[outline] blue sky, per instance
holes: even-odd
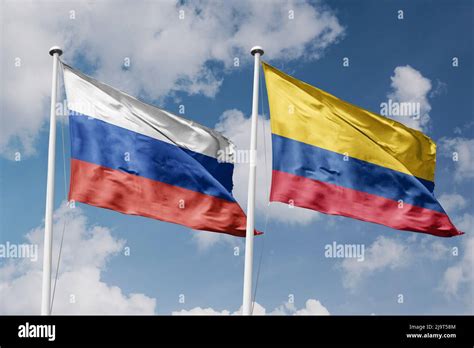
[[[428,119],[424,124],[416,124],[438,144],[435,193],[457,226],[467,235],[448,239],[400,231],[347,218],[328,216],[275,203],[266,208],[264,181],[260,180],[257,227],[263,230],[267,212],[269,216],[265,235],[255,239],[255,266],[263,252],[256,302],[268,312],[293,314],[305,309],[321,315],[321,305],[331,314],[473,314],[473,302],[473,168],[473,9],[471,1],[439,1],[349,1],[311,2],[271,1],[230,3],[240,16],[222,8],[222,2],[138,2],[132,10],[127,2],[86,6],[80,2],[61,4],[41,0],[42,10],[26,2],[3,1],[5,24],[2,34],[2,68],[8,78],[2,79],[3,96],[2,100],[0,242],[22,243],[41,240],[45,195],[51,62],[47,52],[52,45],[60,42],[65,52],[64,61],[116,87],[175,113],[184,104],[186,117],[213,128],[220,122],[221,129],[238,144],[247,142],[245,132],[251,107],[253,67],[248,49],[255,43],[269,48],[263,58],[271,64],[300,79],[371,111],[380,112],[380,104],[390,98],[402,101],[407,96],[420,103]],[[242,300],[243,260],[243,239],[217,236],[166,223],[79,204],[74,212],[62,207],[54,234],[59,235],[63,220],[88,222],[66,225],[67,244],[71,242],[58,285],[55,305],[63,313],[146,313],[169,314],[180,310],[238,311]],[[0,291],[5,291],[0,307],[2,313],[25,313],[39,311],[39,302],[18,300],[21,296],[37,298],[40,266],[24,260],[0,259]],[[365,245],[365,261],[324,257],[324,247],[334,242]],[[58,209],[65,196],[60,126],[58,130],[55,203]],[[233,174],[237,199],[246,191],[244,164]],[[99,277],[89,285],[95,292],[87,292],[82,282],[72,285],[67,279],[83,277],[85,268]],[[169,13],[176,17],[183,8],[190,23],[184,25],[176,19],[154,20]],[[14,26],[15,17],[31,20],[23,30]],[[69,135],[65,126],[66,168],[68,173]],[[240,128],[232,128],[221,118],[225,112],[230,120],[236,121]],[[268,118],[266,91],[259,112]],[[115,298],[119,304],[99,305],[100,298]],[[84,244],[94,233],[104,235],[103,239]],[[37,18],[50,10],[51,23]],[[123,69],[123,58],[131,57],[131,68]],[[298,26],[286,18],[293,9]],[[196,9],[202,10],[201,19],[193,18]],[[78,298],[74,305],[69,302],[71,292]],[[344,56],[349,58],[349,67],[342,66]],[[89,265],[84,255],[93,250]],[[130,256],[125,256],[123,247],[130,247]],[[234,247],[240,247],[240,256],[234,256]],[[15,153],[21,153],[21,161],[13,160]],[[459,65],[454,68],[452,58],[459,58]],[[185,295],[185,303],[178,302],[180,294]],[[12,64],[20,56],[21,67]],[[458,161],[452,161],[453,152],[458,153]],[[237,56],[240,66],[232,66]],[[402,9],[404,19],[397,18]],[[74,9],[76,18],[69,18]],[[8,81],[13,81],[13,93]],[[144,294],[136,298],[129,294]]]

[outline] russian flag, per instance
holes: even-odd
[[[452,223],[444,210],[434,196],[434,177],[436,157],[436,145],[431,139],[422,133],[397,122],[373,113],[341,100],[330,94],[287,75],[265,63],[264,68],[271,115],[273,158],[272,186],[270,200],[319,211],[327,214],[340,215],[387,226],[395,229],[421,232],[444,237],[456,236],[462,234]]]
[[[81,73],[63,63],[65,88],[70,114],[69,120],[71,143],[71,170],[69,199],[95,206],[114,210],[122,213],[143,216],[186,226],[198,230],[221,232],[245,237],[246,216],[232,195],[233,155],[233,144],[218,132],[145,103]]]

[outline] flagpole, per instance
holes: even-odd
[[[251,123],[250,152],[249,180],[248,187],[247,218],[246,230],[245,255],[243,296],[242,315],[251,315],[252,303],[252,284],[253,262],[254,221],[255,200],[256,168],[257,134],[258,106],[258,101],[260,58],[265,53],[260,46],[256,46],[251,49],[251,53],[254,57],[254,69],[253,92]]]
[[[56,111],[57,89],[57,74],[59,59],[63,52],[61,48],[57,46],[53,46],[48,52],[53,58],[52,86],[51,95],[50,124],[48,158],[47,187],[46,192],[45,226],[43,260],[42,290],[41,311],[41,315],[51,315],[51,275],[52,253],[52,228],[53,220],[54,198],[55,168],[56,125]]]

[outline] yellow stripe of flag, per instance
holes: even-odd
[[[346,102],[324,91],[296,79],[263,62],[270,108],[272,133],[288,138],[375,164],[427,180],[434,181],[434,176],[436,156],[436,145],[431,139],[419,131],[409,128],[402,124]]]

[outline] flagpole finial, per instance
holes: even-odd
[[[264,53],[264,51],[262,47],[260,46],[255,46],[253,47],[252,47],[251,51],[250,51],[252,55],[256,55],[254,54],[258,53],[262,56]]]
[[[52,56],[56,53],[59,55],[57,56],[61,56],[63,52],[61,48],[58,46],[54,46],[50,48],[49,53]]]

